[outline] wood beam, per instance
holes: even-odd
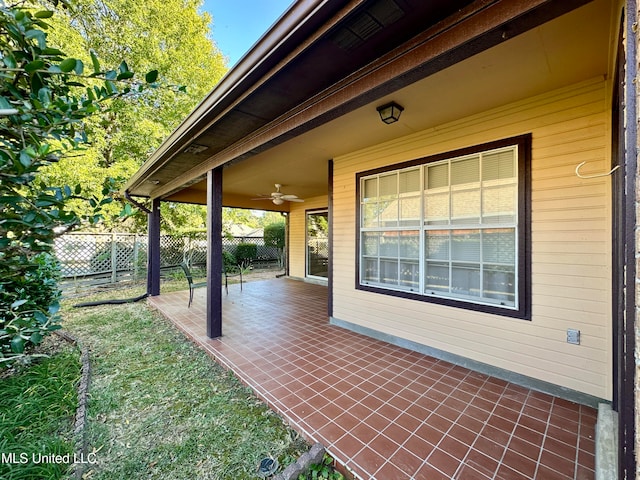
[[[207,322],[207,337],[212,338],[222,337],[222,272],[223,268],[222,253],[222,166],[207,172]]]
[[[640,14],[637,0],[626,0],[625,4],[624,31],[624,43],[619,44],[620,57],[624,54],[624,59],[619,59],[619,75],[624,77],[621,81],[623,118],[619,120],[624,137],[623,180],[616,181],[622,192],[622,231],[614,232],[614,240],[617,235],[625,234],[622,266],[624,273],[624,307],[621,329],[616,334],[622,336],[619,347],[623,350],[613,362],[620,362],[616,367],[622,370],[618,405],[619,421],[619,478],[636,478],[637,468],[637,405],[637,351],[636,339],[639,310],[638,305],[638,280],[640,276],[637,262],[638,242],[638,216],[640,212],[638,186],[638,157],[639,153],[638,126],[638,89],[637,85],[640,44],[637,33],[638,18]],[[621,298],[613,298],[614,303]]]
[[[151,296],[156,296],[160,295],[160,200],[155,198],[152,202],[152,207],[151,211],[148,215],[148,248],[147,283],[147,293]]]
[[[330,319],[333,315],[333,259],[334,255],[333,246],[333,223],[334,219],[333,210],[333,184],[334,164],[333,159],[328,161],[328,238],[329,236],[328,245],[328,303],[327,307],[328,311],[328,316]]]

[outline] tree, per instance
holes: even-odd
[[[263,211],[260,219],[260,223],[263,227],[272,223],[280,223],[284,221],[282,213],[278,212],[270,211]]]
[[[283,267],[284,259],[284,255],[283,255],[286,244],[286,226],[284,221],[281,221],[269,224],[264,227],[264,242],[265,246],[270,246],[278,249],[278,262],[280,267]]]
[[[55,235],[86,223],[93,224],[99,221],[102,208],[109,203],[110,199],[85,194],[81,186],[55,186],[35,179],[41,170],[60,161],[65,152],[76,151],[88,141],[83,122],[99,111],[105,111],[107,102],[114,99],[143,98],[149,87],[154,87],[159,72],[153,70],[140,80],[123,61],[114,69],[103,69],[95,53],[90,54],[87,73],[84,61],[68,55],[50,44],[48,32],[54,11],[49,9],[29,10],[22,3],[12,6],[0,3],[0,141],[0,364],[5,364],[24,354],[26,346],[39,343],[45,334],[59,328],[57,270],[52,253]],[[83,214],[77,214],[71,206],[78,200],[90,205]],[[101,194],[108,194],[115,185],[108,179],[104,179]]]
[[[223,231],[228,231],[234,225],[243,225],[254,228],[258,228],[260,225],[259,218],[255,215],[253,210],[241,208],[235,208],[223,207],[222,211],[223,225]]]
[[[63,9],[50,21],[53,27],[49,35],[52,43],[87,64],[91,63],[90,50],[106,64],[116,64],[125,57],[128,65],[134,71],[158,70],[160,76],[168,83],[185,86],[186,94],[169,89],[158,89],[142,98],[119,98],[114,100],[109,110],[87,120],[86,128],[91,141],[83,150],[68,156],[41,172],[40,177],[49,183],[66,184],[82,184],[87,191],[98,192],[101,188],[97,180],[108,176],[116,179],[117,186],[121,186],[142,164],[169,134],[206,95],[226,72],[226,61],[211,39],[209,27],[211,19],[208,14],[199,14],[203,0],[146,0],[142,3],[128,0],[77,0],[71,9]],[[146,229],[146,219],[142,214],[129,218],[124,226],[117,216],[121,205],[106,206],[107,219],[101,224],[103,229],[137,231]],[[194,210],[185,204],[162,208],[164,227],[184,226],[184,220],[193,216]]]

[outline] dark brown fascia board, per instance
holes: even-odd
[[[154,196],[165,197],[204,176],[206,172],[221,165],[258,153],[347,113],[407,85],[456,63],[538,25],[587,3],[592,0],[483,0],[475,3],[439,23],[422,34],[317,95],[220,152],[210,157],[168,183],[154,191]]]
[[[345,3],[338,0],[298,0],[273,25],[223,78],[170,135],[125,185],[122,191],[130,191],[149,178],[181,151],[244,99],[256,90],[306,48],[322,34],[359,5],[366,0],[351,0]],[[283,44],[296,33],[304,32],[307,27],[310,31],[305,35],[306,41],[298,43],[293,51],[283,48]],[[314,32],[314,24],[320,20],[324,26],[321,32]],[[339,14],[329,21],[334,14],[336,4],[342,4]],[[153,198],[160,196],[154,193]]]

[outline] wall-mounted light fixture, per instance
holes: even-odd
[[[389,103],[376,108],[378,112],[382,121],[387,124],[395,123],[399,120],[401,113],[404,109],[403,107],[398,104],[394,102]]]

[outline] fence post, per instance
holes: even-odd
[[[111,238],[111,283],[117,283],[117,250],[116,233],[112,233]]]
[[[137,274],[138,258],[139,254],[138,239],[138,235],[136,232],[134,235],[133,257],[133,279],[135,283],[137,280]]]

